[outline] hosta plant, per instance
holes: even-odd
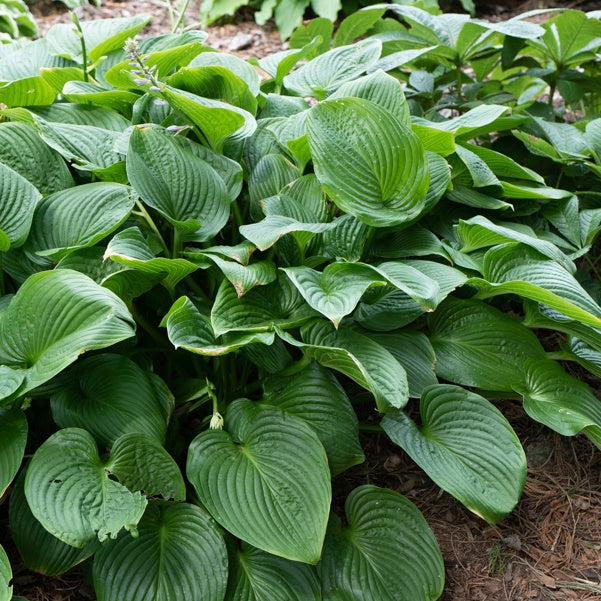
[[[293,49],[260,59],[264,80],[250,63],[204,46],[205,34],[192,31],[134,40],[148,18],[138,17],[56,26],[44,37],[0,57],[0,262],[0,490],[8,498],[11,537],[27,567],[52,576],[86,562],[99,601],[178,600],[429,601],[441,597],[445,568],[436,540],[416,505],[398,493],[365,483],[341,498],[337,476],[365,460],[358,430],[376,428],[398,445],[441,487],[490,524],[503,519],[518,502],[526,475],[525,454],[510,424],[491,399],[513,399],[535,420],[567,436],[583,433],[601,447],[601,405],[588,386],[567,373],[558,359],[575,361],[595,375],[601,373],[601,310],[590,249],[601,226],[599,202],[599,119],[579,128],[578,152],[560,146],[563,124],[525,110],[531,107],[506,94],[504,104],[484,102],[476,89],[468,101],[462,74],[466,62],[503,47],[507,36],[539,39],[546,30],[517,21],[492,25],[455,16],[432,17],[395,5],[392,13],[412,23],[406,35],[377,7],[359,13],[333,36],[319,33],[300,43],[314,24],[297,33]],[[415,92],[428,73],[453,87],[454,103]],[[0,550],[0,601],[11,599],[11,564]],[[534,157],[565,172],[561,187],[531,168]],[[549,330],[542,346],[536,331]]]

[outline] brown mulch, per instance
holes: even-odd
[[[524,493],[515,511],[498,525],[492,526],[472,514],[453,498],[438,487],[405,454],[382,434],[366,433],[362,437],[368,461],[339,476],[335,483],[336,489],[346,492],[363,482],[386,486],[405,495],[415,503],[423,513],[438,539],[445,560],[446,584],[442,601],[601,601],[601,453],[584,437],[564,438],[531,421],[517,404],[499,403],[500,407],[513,425],[527,452],[529,467]],[[8,544],[7,549],[13,562],[15,593],[33,601],[89,601],[95,597],[80,572],[47,579],[30,572],[19,562],[15,549]],[[208,44],[224,52],[234,52],[243,58],[258,57],[286,48],[273,28],[257,26],[253,21],[223,23],[209,29]],[[168,32],[170,27],[167,11],[159,0],[105,0],[100,7],[84,6],[75,10],[80,19],[105,18],[143,13],[153,16],[152,22],[141,34],[145,36]],[[42,0],[31,7],[43,34],[56,22],[68,22],[68,12],[61,3]],[[518,1],[486,2],[488,18],[507,18],[524,11],[542,7],[539,0]],[[601,8],[601,2],[558,2],[545,2],[545,6],[559,5],[592,10]],[[198,18],[198,2],[192,1],[185,22],[193,25]],[[7,544],[6,519],[0,519],[0,542]]]

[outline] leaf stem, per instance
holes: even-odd
[[[156,235],[162,247],[166,257],[170,256],[169,255],[169,250],[167,245],[165,241],[158,228],[142,203],[140,199],[136,199],[136,205],[139,211],[142,215],[150,228]]]
[[[183,24],[185,16],[185,14],[189,6],[190,2],[190,0],[185,0],[183,5],[181,9],[180,10],[177,20],[173,26],[172,27],[172,33],[176,33],[177,29]]]

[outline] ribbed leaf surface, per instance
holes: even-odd
[[[90,433],[76,427],[58,431],[38,448],[28,468],[25,483],[25,494],[33,514],[49,532],[64,542],[80,548],[97,537],[101,542],[110,537],[115,537],[122,528],[134,529],[144,512],[146,500],[139,492],[134,493],[110,478],[105,466],[99,457],[96,444]]]
[[[172,397],[164,383],[155,375],[140,368],[136,363],[124,356],[115,354],[100,354],[87,359],[77,364],[70,372],[68,385],[51,395],[51,407],[54,420],[62,427],[77,427],[86,429],[104,445],[110,446],[122,435],[128,433],[141,433],[153,438],[162,443],[164,441]]]
[[[544,350],[535,335],[527,328],[502,312],[479,301],[448,298],[430,318],[430,339],[436,355],[435,371],[440,377],[455,383],[491,390],[512,391],[516,385],[525,382],[525,362],[531,358],[544,359]]]
[[[61,157],[44,143],[32,128],[22,123],[14,122],[1,122],[0,127],[0,161],[18,173],[29,181],[43,194],[50,194],[73,185],[73,181],[65,163]],[[40,169],[40,165],[44,165],[44,169]]]
[[[230,204],[225,183],[212,167],[203,160],[184,150],[180,145],[173,142],[168,135],[149,127],[138,127],[131,133],[129,150],[127,156],[127,174],[132,185],[140,195],[143,201],[163,215],[182,233],[202,242],[212,237],[226,224],[229,216]]]
[[[202,314],[194,304],[186,297],[181,297],[173,305],[160,324],[166,326],[169,339],[176,348],[182,348],[201,355],[216,356],[227,354],[250,344],[260,343],[268,345],[272,344],[275,336],[273,332],[263,332],[235,334],[225,334],[217,340],[209,317]]]
[[[9,584],[12,578],[12,570],[6,553],[0,544],[0,601],[11,601],[12,597],[12,588]]]
[[[115,295],[78,272],[67,270],[57,270],[38,273],[30,277],[21,287],[13,298],[0,323],[0,362],[18,371],[20,367],[26,370],[24,380],[18,391],[23,393],[47,381],[77,359],[79,355],[88,350],[104,348],[134,335],[134,323],[124,303]]]
[[[380,227],[397,225],[417,217],[423,207],[429,182],[429,170],[426,154],[419,138],[383,107],[370,101],[356,98],[334,99],[321,103],[312,108],[307,121],[307,134],[317,177],[330,197],[342,210],[355,216],[371,226]]]
[[[132,601],[181,601],[186,600],[223,601],[227,582],[227,554],[224,542],[214,523],[208,515],[198,507],[186,503],[168,504],[150,504],[138,526],[139,537],[134,538],[126,533],[102,548],[95,556],[93,572],[95,590],[99,601],[113,601],[117,599]]]
[[[437,542],[425,519],[416,507],[404,497],[393,491],[365,484],[353,490],[346,500],[345,509],[348,526],[343,527],[340,519],[333,515],[330,519],[323,556],[318,568],[322,581],[323,601],[433,601],[441,597],[444,581],[444,565]]]
[[[22,245],[28,236],[36,204],[41,198],[41,194],[28,180],[6,165],[0,163],[0,234],[0,251],[6,251],[10,248]]]
[[[122,184],[97,182],[89,184],[83,184],[45,197],[38,206],[34,215],[27,247],[41,255],[59,258],[71,250],[94,245],[118,227],[128,216],[134,204],[134,200],[131,188]]]
[[[203,504],[220,524],[243,540],[259,548],[279,556],[308,563],[316,563],[320,557],[331,497],[330,475],[325,451],[314,431],[301,420],[290,416],[284,418],[280,410],[243,399],[229,406],[225,419],[225,430],[208,430],[196,437],[189,448],[187,474]]]
[[[276,279],[276,271],[275,264],[271,261],[264,260],[255,262],[247,265],[242,265],[236,261],[225,260],[216,255],[206,253],[207,256],[215,263],[235,289],[239,297],[240,297],[256,286],[266,285],[272,282]]]
[[[594,442],[597,447],[601,448],[601,402],[595,396],[588,385],[563,371],[559,364],[550,360],[538,360],[527,363],[527,379],[525,387],[515,387],[523,396],[525,409],[529,416],[565,436],[575,435],[582,430]]]
[[[363,462],[365,458],[358,436],[358,424],[356,415],[344,390],[330,371],[313,362],[306,368],[291,378],[275,376],[268,381],[265,402],[303,420],[315,431],[326,451],[331,472],[335,475],[354,465]]]
[[[1,498],[16,474],[21,464],[27,440],[28,426],[25,415],[22,411],[15,409],[4,409],[0,408],[0,432],[2,432],[0,439],[0,496]]]
[[[292,561],[270,554],[242,542],[240,549],[233,549],[229,555],[229,578],[226,599],[240,601],[268,601],[278,599],[289,601],[321,601],[321,587],[314,568],[306,564]]]
[[[424,389],[420,404],[421,428],[403,413],[385,416],[381,424],[391,440],[403,448],[438,485],[461,501],[467,508],[491,523],[496,523],[511,511],[518,502],[526,478],[526,458],[517,436],[503,415],[484,398],[458,387],[449,385],[435,385]]]
[[[301,329],[302,343],[283,332],[278,332],[281,338],[290,344],[301,348],[303,352],[324,366],[341,372],[374,394],[378,410],[382,412],[393,411],[404,406],[408,400],[408,387],[406,374],[403,368],[387,350],[366,336],[352,330],[344,328],[337,330],[327,321],[317,321]]]
[[[33,515],[29,507],[24,491],[25,472],[22,472],[11,491],[9,509],[9,522],[12,537],[25,564],[29,569],[50,576],[63,573],[84,560],[95,552],[99,546],[99,542],[95,539],[80,549],[67,544],[49,533]]]

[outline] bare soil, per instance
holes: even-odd
[[[415,503],[423,513],[438,539],[445,560],[446,586],[441,601],[601,601],[601,453],[585,437],[563,438],[530,420],[518,405],[503,401],[499,406],[515,428],[527,453],[529,469],[524,493],[515,511],[498,525],[492,526],[472,514],[453,498],[438,487],[405,454],[382,434],[367,433],[362,436],[367,458],[365,463],[341,475],[334,483],[340,500],[353,488],[365,482],[388,487],[405,495]],[[53,578],[46,578],[28,571],[21,563],[9,540],[4,508],[0,508],[0,541],[12,556],[15,593],[33,601],[89,601],[94,598],[93,590],[82,574],[77,572]],[[248,18],[234,22],[225,22],[210,28],[208,43],[219,50],[234,53],[244,58],[259,57],[285,48],[273,26],[260,27]],[[75,9],[80,19],[117,17],[143,13],[154,17],[141,35],[156,35],[170,30],[169,14],[160,0],[104,0],[100,7],[86,6]],[[475,3],[488,19],[505,19],[528,10],[558,5],[589,10],[601,9],[601,2],[579,1],[568,2],[508,0],[502,4],[492,1]],[[69,21],[63,4],[42,0],[31,7],[43,34],[55,23]],[[186,15],[186,24],[194,24],[198,18],[198,2],[193,1]]]

